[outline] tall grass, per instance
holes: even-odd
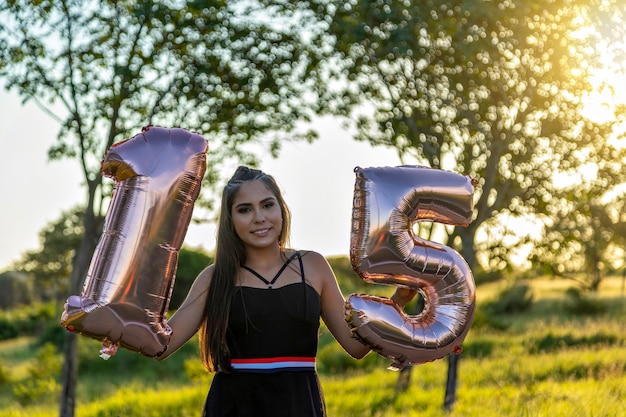
[[[446,414],[442,409],[447,368],[446,359],[412,367],[409,388],[405,391],[397,391],[398,373],[385,369],[390,361],[372,353],[361,361],[354,361],[341,350],[323,328],[320,341],[319,370],[329,417],[429,417],[433,416],[460,417],[536,417],[547,416],[614,417],[626,414],[626,299],[621,293],[621,281],[618,277],[607,280],[598,294],[585,299],[586,303],[603,306],[596,310],[577,309],[568,304],[567,290],[572,284],[566,281],[540,279],[527,282],[532,291],[533,302],[526,311],[496,315],[486,307],[507,285],[503,283],[486,284],[478,288],[478,315],[466,340],[460,361],[457,400],[452,411]],[[78,395],[77,417],[148,417],[199,416],[212,377],[201,373],[196,342],[192,342],[175,355],[163,362],[156,362],[135,353],[121,351],[107,362],[98,359],[98,343],[80,337],[80,381]],[[27,337],[0,342],[0,368],[9,379],[0,385],[0,417],[53,416],[58,414],[58,391],[21,405],[15,400],[14,387],[27,379],[40,349]]]

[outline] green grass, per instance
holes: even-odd
[[[533,292],[533,306],[526,312],[477,319],[466,340],[460,362],[457,398],[454,408],[446,417],[525,417],[550,416],[611,417],[622,415],[626,407],[626,298],[621,292],[621,276],[606,280],[597,295],[591,297],[592,303],[601,303],[605,308],[597,314],[573,314],[566,309],[566,290],[574,284],[568,281],[541,279],[527,281]],[[76,417],[134,416],[149,417],[198,416],[210,383],[210,375],[199,376],[198,346],[192,342],[166,361],[158,362],[131,352],[121,351],[107,362],[98,358],[99,343],[80,337],[80,373]],[[362,361],[354,361],[341,351],[323,329],[320,344],[320,375],[329,417],[420,417],[441,416],[448,361],[444,359],[412,367],[409,390],[397,392],[398,373],[385,369],[390,361],[372,353]],[[22,338],[0,342],[0,366],[10,378],[0,386],[0,417],[53,416],[58,415],[58,387],[26,405],[19,405],[14,394],[15,387],[28,379],[38,351],[31,338]],[[477,288],[479,310],[497,295],[506,284],[492,283]]]

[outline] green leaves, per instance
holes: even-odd
[[[396,148],[406,163],[422,164],[468,174],[480,180],[476,195],[476,215],[469,231],[456,231],[468,252],[472,250],[476,230],[500,214],[546,213],[548,200],[562,192],[554,183],[554,176],[561,171],[575,172],[588,164],[606,166],[607,177],[618,183],[626,180],[616,165],[623,166],[625,152],[609,140],[619,119],[615,117],[603,126],[584,117],[584,97],[594,89],[590,75],[607,64],[598,46],[610,28],[610,38],[623,46],[623,23],[623,11],[617,2],[602,3],[603,14],[597,11],[599,1],[583,5],[576,2],[493,2],[476,0],[463,2],[435,1],[408,2],[402,1],[371,1],[335,2],[328,8],[329,34],[325,39],[332,44],[335,52],[331,69],[319,71],[318,90],[326,109],[356,120],[357,139]],[[619,161],[609,170],[607,160]],[[607,12],[612,21],[598,17]],[[326,73],[340,80],[331,83]]]

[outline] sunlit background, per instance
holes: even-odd
[[[315,250],[325,255],[347,255],[349,250],[350,226],[354,180],[353,169],[357,166],[398,166],[399,160],[394,150],[355,142],[337,120],[323,117],[317,125],[321,132],[319,141],[312,144],[302,143],[287,144],[277,160],[268,154],[262,157],[261,169],[275,176],[282,187],[293,214],[291,245],[300,249]],[[0,95],[0,128],[4,159],[0,167],[3,197],[7,203],[1,210],[0,227],[3,237],[0,241],[0,270],[4,269],[28,250],[36,250],[39,246],[39,232],[47,224],[58,219],[62,212],[84,202],[84,190],[81,186],[82,174],[77,160],[48,161],[47,150],[55,140],[58,125],[32,103],[23,106],[15,94],[2,91]],[[191,224],[185,240],[186,245],[203,248],[209,251],[214,248],[214,222]]]
[[[624,329],[626,286],[626,13],[622,0],[552,1],[341,1],[273,2],[270,10],[254,0],[215,2],[213,10],[198,2],[104,2],[85,10],[73,2],[6,2],[12,13],[43,7],[25,18],[24,32],[10,30],[11,19],[0,28],[0,75],[31,93],[29,82],[51,79],[71,97],[62,61],[41,57],[38,42],[23,50],[19,33],[42,33],[54,19],[36,20],[47,6],[69,5],[77,15],[113,6],[97,17],[95,29],[77,24],[76,44],[87,49],[86,64],[74,73],[84,94],[75,94],[67,107],[51,108],[61,119],[53,120],[46,98],[35,94],[25,105],[14,89],[0,92],[0,193],[0,275],[5,286],[20,284],[24,295],[0,292],[15,311],[0,311],[0,416],[5,409],[50,415],[63,382],[62,406],[74,407],[70,398],[78,388],[81,412],[96,416],[100,410],[157,409],[156,415],[169,415],[163,406],[199,410],[210,378],[199,369],[196,346],[189,345],[171,361],[157,364],[124,351],[106,365],[98,361],[88,340],[80,339],[81,352],[61,348],[78,343],[59,331],[58,318],[69,285],[78,293],[77,279],[70,279],[73,253],[85,254],[91,242],[77,243],[80,218],[71,217],[50,235],[50,251],[42,250],[39,233],[91,197],[95,209],[86,213],[97,223],[103,217],[111,180],[88,196],[77,156],[48,162],[47,150],[62,143],[56,155],[74,152],[80,137],[89,152],[105,142],[108,127],[117,141],[123,129],[139,129],[148,114],[161,121],[182,120],[210,135],[210,152],[227,161],[219,167],[222,182],[234,168],[231,158],[240,148],[256,149],[250,138],[268,146],[256,154],[261,169],[275,176],[293,213],[292,247],[319,251],[330,258],[345,292],[384,291],[357,278],[345,256],[349,253],[355,166],[424,165],[470,175],[476,179],[474,220],[467,228],[416,223],[414,234],[455,247],[470,264],[477,284],[477,312],[464,348],[456,410],[459,416],[546,415],[618,416],[624,409],[626,366]],[[388,373],[381,358],[370,354],[356,365],[322,328],[318,364],[326,388],[330,416],[440,416],[443,390],[456,390],[456,359],[415,366],[412,377]],[[185,242],[188,257],[179,264],[177,289],[185,291],[214,248],[214,224],[191,224]],[[324,113],[302,127],[318,130],[317,141],[284,141],[276,159],[269,155],[273,133],[293,132],[295,117],[315,112]],[[59,121],[72,112],[81,115],[92,136],[80,136],[75,118],[67,120],[68,130],[58,143]],[[75,364],[80,356],[80,385],[60,364]],[[86,154],[92,179],[100,153]],[[77,256],[74,271],[86,271],[86,256]],[[127,43],[132,30],[121,30],[120,20],[142,35]],[[114,107],[120,91],[127,93],[121,113]],[[212,214],[197,206],[196,218],[212,218]],[[119,374],[132,381],[124,388],[116,378]],[[315,97],[320,107],[306,109]],[[112,124],[109,115],[125,113]],[[65,16],[61,7],[52,17]],[[42,293],[34,303],[30,293]]]

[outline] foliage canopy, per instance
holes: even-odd
[[[554,179],[559,175],[573,175],[589,164],[597,164],[602,172],[597,177],[597,186],[623,184],[626,149],[614,140],[620,108],[613,107],[611,116],[596,121],[584,114],[587,99],[598,89],[593,79],[610,64],[620,64],[623,75],[624,39],[624,10],[619,1],[518,1],[496,2],[480,0],[460,2],[432,0],[419,1],[319,1],[317,11],[328,23],[328,31],[320,36],[320,42],[328,42],[335,54],[317,74],[319,78],[318,89],[325,111],[344,116],[356,130],[356,139],[396,149],[403,161],[467,174],[479,180],[474,221],[468,228],[456,228],[450,232],[450,242],[458,247],[472,266],[476,250],[488,254],[484,267],[500,269],[508,264],[508,249],[512,245],[503,238],[512,231],[495,225],[506,224],[507,219],[538,214],[558,215],[564,193]],[[486,234],[477,248],[475,242],[479,227]]]

